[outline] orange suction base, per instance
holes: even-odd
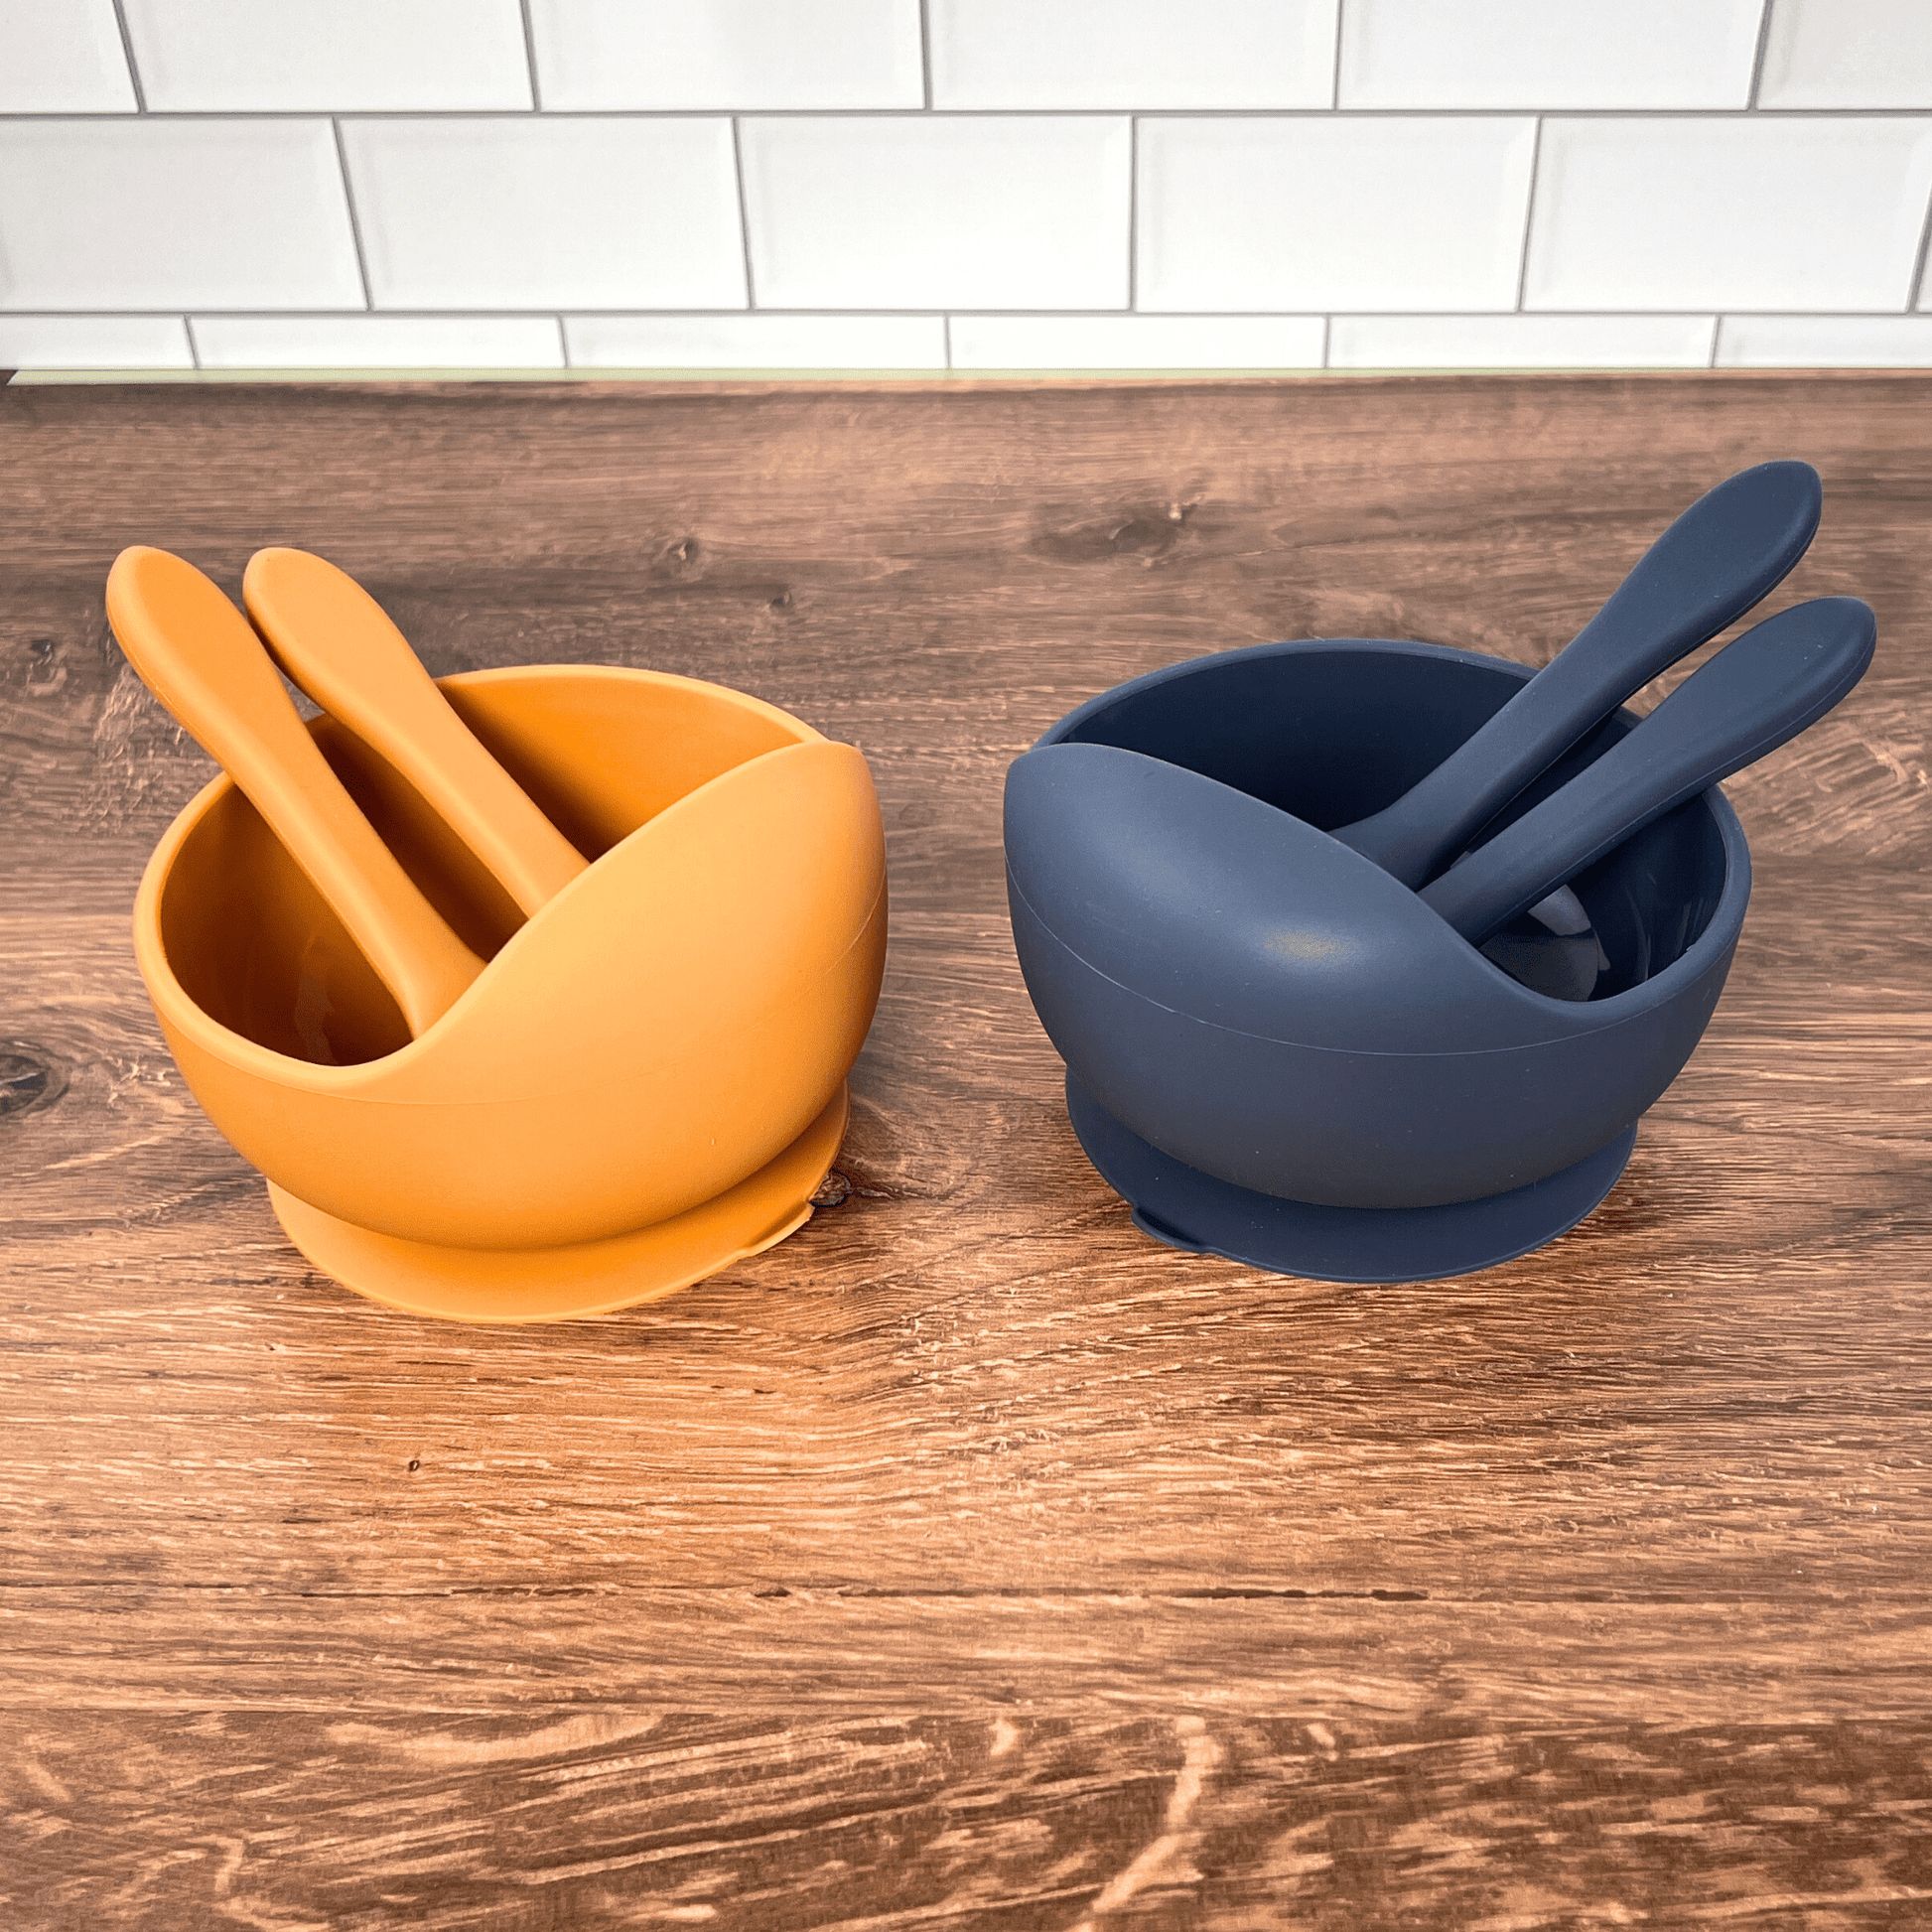
[[[668,1295],[781,1241],[810,1218],[810,1200],[837,1156],[847,1122],[848,1098],[844,1086],[803,1135],[764,1167],[719,1196],[655,1225],[604,1240],[537,1250],[485,1250],[441,1246],[386,1236],[328,1215],[268,1182],[272,1205],[289,1239],[321,1272],[367,1299],[411,1312],[471,1322],[548,1321],[604,1313]]]

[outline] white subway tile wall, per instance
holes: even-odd
[[[930,0],[932,106],[941,109],[1324,109],[1331,106],[1336,16],[1335,0],[1218,0],[1180,16],[1168,0]]]
[[[918,109],[924,105],[919,0],[800,0],[774,6],[770,0],[529,0],[534,72],[543,107],[550,110]]]
[[[0,365],[19,368],[1189,369],[1932,366],[1932,0],[1225,0],[1188,12],[1162,0],[0,0]]]
[[[1932,108],[1932,8],[1922,0],[1772,0],[1757,105],[1772,108]]]
[[[133,112],[137,105],[112,0],[0,0],[0,113]]]
[[[746,230],[754,289],[759,303],[783,309],[1125,308],[1129,278],[1130,123],[1121,117],[908,115],[885,117],[753,117],[740,123]]]
[[[953,367],[976,369],[1319,368],[1322,364],[1325,330],[1320,316],[1042,316],[955,315],[949,324]]]
[[[159,316],[0,315],[0,367],[104,369],[119,368],[192,368],[195,364],[186,325],[180,317]]]
[[[1348,0],[1340,46],[1337,104],[1343,108],[1481,109],[1743,108],[1747,106],[1764,0],[1486,0],[1480,5],[1445,5],[1442,0]]]
[[[1904,310],[1907,306],[1932,184],[1932,119],[1863,117],[1855,120],[1730,117],[1552,119],[1545,126],[1523,296],[1527,309]]]
[[[1792,367],[1797,366],[1932,366],[1932,319],[1879,317],[1730,316],[1723,320],[1717,345],[1717,366]]]
[[[1443,316],[1335,316],[1330,324],[1328,366],[1359,368],[1425,368],[1704,367],[1710,362],[1716,320],[1714,316],[1447,315]]]
[[[746,292],[730,120],[723,118],[526,116],[351,119],[340,123],[348,184],[354,196],[371,305],[378,309],[520,309],[743,306]]]
[[[762,313],[731,315],[641,316],[565,316],[562,327],[573,366],[608,368],[891,369],[938,370],[946,367],[946,325],[939,316],[808,315]]]
[[[532,99],[519,0],[118,0],[150,112],[530,109]]]
[[[1335,116],[1150,118],[1139,130],[1139,306],[1158,311],[1494,310],[1515,307],[1536,132],[1532,117]]]
[[[364,295],[334,132],[328,119],[179,118],[131,116],[102,119],[0,119],[0,310],[183,310],[200,306],[251,309],[364,307]]]
[[[427,366],[455,368],[563,367],[563,333],[554,317],[455,317],[332,316],[190,317],[189,329],[200,366],[210,369],[351,367],[405,368]]]

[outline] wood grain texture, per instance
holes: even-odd
[[[39,386],[0,390],[0,1922],[26,1927],[1197,1927],[1932,1924],[1932,377],[1832,374],[1015,385]],[[547,659],[651,664],[752,689],[867,752],[886,807],[895,902],[887,991],[856,1081],[845,1198],[780,1247],[652,1309],[539,1331],[439,1326],[363,1305],[310,1271],[171,1067],[132,965],[127,916],[146,850],[209,770],[120,662],[100,613],[107,564],[133,540],[181,550],[231,588],[261,544],[320,549],[372,589],[437,671]],[[1543,661],[1579,627],[1671,514],[1729,470],[1794,454],[1824,473],[1825,526],[1777,602],[1849,591],[1878,610],[1875,669],[1828,722],[1732,784],[1758,877],[1732,979],[1700,1052],[1646,1122],[1626,1179],[1585,1227],[1538,1255],[1463,1281],[1358,1290],[1271,1277],[1150,1245],[1079,1155],[1006,936],[997,823],[1004,764],[1070,705],[1121,678],[1209,648],[1304,633],[1417,636]]]

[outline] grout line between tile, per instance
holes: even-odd
[[[331,117],[331,124],[354,250],[365,311],[372,311],[373,304],[362,234],[346,162],[345,150],[340,117]]]
[[[124,0],[113,0],[113,8],[138,113],[147,113],[144,87],[138,70],[124,9]]]
[[[1932,243],[1932,198],[1929,198],[1927,215],[1921,227],[1913,268],[1907,291],[1904,314],[1911,315],[1917,310],[1923,298],[1928,256],[1928,245]]]
[[[1876,119],[1932,123],[1932,111],[1922,108],[1844,106],[1759,109],[1644,106],[1540,108],[1522,105],[1485,106],[1375,107],[1340,110],[1338,117],[1354,121],[1376,120],[1531,118],[1540,114],[1576,120],[1749,121],[1825,122]],[[1134,114],[1144,119],[1284,121],[1336,119],[1336,111],[1319,107],[1138,107],[1120,106],[956,108],[932,111],[949,119],[1099,119]],[[727,104],[701,108],[546,108],[545,119],[663,121],[724,118],[740,110]],[[394,109],[344,108],[342,115],[359,120],[428,121],[529,120],[529,108]],[[186,122],[311,120],[327,117],[326,109],[229,109],[159,113],[141,109],[150,119]],[[921,117],[922,109],[878,107],[744,109],[769,119],[854,120]],[[39,121],[124,121],[133,117],[121,110],[53,110],[0,113],[0,124]]]
[[[554,365],[411,364],[273,364],[206,369],[120,364],[103,367],[38,364],[0,373],[17,386],[229,382],[238,384],[565,382],[587,378],[620,382],[822,385],[924,384],[957,375],[999,385],[1019,378],[1032,386],[1073,380],[1087,387],[1205,382],[1242,384],[1326,379],[1573,377],[1662,379],[1717,372],[1735,377],[1821,373],[1866,378],[1911,378],[1922,384],[1929,365],[1836,360],[1819,363],[1730,365],[1711,372],[1693,365],[1637,362],[1340,365],[1328,371],[1305,364],[1260,366],[972,365],[949,371],[920,363],[862,366],[761,365],[746,363],[637,365],[600,362],[560,371]]]
[[[933,96],[929,0],[919,0],[919,22],[923,108],[929,112],[933,106]]]
[[[741,117],[734,115],[731,120],[732,147],[746,290],[746,310],[756,310],[758,306],[756,295],[750,238],[748,203],[741,137]]]
[[[1334,32],[1331,69],[1331,83],[1330,112],[1339,111],[1339,81],[1342,58],[1342,44],[1345,0],[1335,0]]]
[[[1130,117],[1129,192],[1127,244],[1128,248],[1128,294],[1127,307],[1130,313],[1138,309],[1139,144],[1139,117]]]
[[[1333,313],[1410,320],[1500,320],[1515,317],[1569,317],[1603,321],[1682,320],[1714,313],[1709,306],[1697,309],[1628,309],[1540,307],[1536,310],[1381,308],[1347,308]],[[1932,330],[1932,316],[1904,310],[1804,310],[1783,306],[1758,309],[1728,306],[1728,315],[1836,322],[1912,320]],[[431,308],[389,307],[379,312],[384,318],[446,320],[527,319],[557,313],[536,304],[522,308]],[[602,308],[574,304],[567,315],[654,320],[729,318],[746,314],[744,308]],[[202,319],[350,320],[365,312],[356,308],[205,308]],[[33,318],[48,319],[177,317],[181,310],[82,308],[0,308],[0,322]],[[1321,312],[1302,310],[1208,310],[1161,309],[1138,312],[1147,316],[1176,320],[1319,320]],[[945,312],[927,308],[761,308],[758,313],[773,317],[894,318],[935,317]],[[1121,308],[988,308],[956,313],[1005,317],[1090,319],[1122,316]]]
[[[530,0],[519,0],[527,70],[531,96],[532,111],[543,111],[534,43],[534,34]]]
[[[121,0],[114,0],[114,23],[122,36],[122,55],[127,63],[127,85],[133,88],[133,109],[137,115],[147,113],[147,89],[141,85],[141,71],[133,60],[133,35],[127,32],[127,11]],[[24,120],[28,117],[9,114],[3,120]],[[36,115],[35,121],[48,117]]]
[[[1757,108],[1774,0],[1762,0],[1747,96],[1747,107],[1753,111]]]
[[[1530,177],[1526,201],[1515,307],[1515,313],[1523,313],[1526,291],[1531,239],[1533,228],[1545,117],[1539,116],[1534,130]]]

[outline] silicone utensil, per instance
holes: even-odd
[[[1586,769],[1421,892],[1422,900],[1476,945],[1560,883],[1573,877],[1663,813],[1787,742],[1834,707],[1857,683],[1872,658],[1876,622],[1868,606],[1854,598],[1827,598],[1793,607],[1759,623],[1717,655]]]
[[[587,868],[587,862],[461,720],[387,614],[350,576],[321,557],[288,547],[256,552],[245,572],[242,594],[250,617],[274,658],[295,684],[406,777],[500,884],[527,918]]]
[[[228,772],[329,904],[399,1007],[412,1035],[423,1035],[479,976],[484,964],[456,934],[415,886],[327,764],[248,621],[213,582],[183,559],[153,547],[135,546],[121,552],[109,574],[105,602],[110,624],[129,660],[174,717]]]
[[[1800,461],[1762,464],[1733,476],[1699,498],[1666,529],[1587,626],[1504,707],[1427,776],[1386,809],[1329,833],[1413,888],[1432,878],[1504,806],[1635,691],[1755,606],[1802,558],[1819,522],[1823,491],[1815,469]]]

